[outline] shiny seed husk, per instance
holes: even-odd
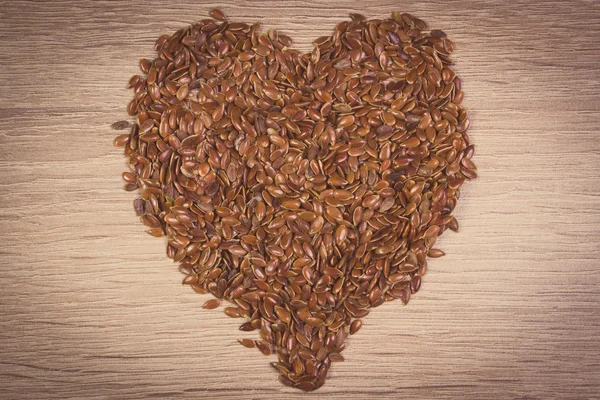
[[[203,304],[202,308],[207,309],[213,309],[217,308],[220,304],[220,300],[218,299],[212,299],[207,301]]]
[[[357,319],[353,321],[350,326],[350,334],[354,334],[358,332],[361,329],[362,325],[362,320],[358,319]]]
[[[125,120],[121,120],[111,124],[111,128],[115,130],[124,130],[129,128],[130,126],[130,122]]]
[[[223,21],[226,19],[225,15],[221,10],[217,9],[214,9],[210,11],[210,16],[216,20],[219,21]]]
[[[243,339],[238,339],[238,342],[245,347],[250,348],[254,348],[255,346],[255,345],[254,341],[250,339],[245,338]]]

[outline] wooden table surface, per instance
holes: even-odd
[[[600,398],[600,1],[379,1],[304,0],[261,2],[244,0],[219,2],[181,1],[165,4],[159,1],[17,1],[3,2],[0,12],[0,375],[0,399],[97,398],[132,399],[161,398],[284,399],[303,398],[375,399],[526,398]],[[133,194],[123,191],[120,176],[126,165],[121,151],[112,147],[111,122],[126,118],[125,107],[132,93],[124,88],[140,57],[152,55],[154,38],[206,17],[208,10],[219,5],[232,20],[257,21],[293,36],[297,48],[308,50],[314,38],[327,34],[352,11],[371,17],[386,17],[394,10],[408,11],[426,20],[431,27],[445,30],[456,43],[455,66],[463,80],[480,178],[465,185],[456,214],[462,224],[460,234],[446,233],[438,243],[449,255],[432,261],[422,289],[406,307],[395,301],[372,311],[360,333],[349,339],[345,362],[333,365],[326,386],[310,395],[280,385],[267,357],[237,344],[239,321],[200,307],[206,298],[181,285],[182,275],[165,255],[165,241],[147,236],[132,209]]]

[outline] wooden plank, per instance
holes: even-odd
[[[461,222],[461,234],[446,234],[438,243],[449,255],[432,261],[422,291],[405,307],[393,302],[373,310],[360,333],[350,339],[344,362],[332,367],[329,381],[315,394],[324,398],[598,398],[600,394],[600,269],[600,145],[597,130],[600,125],[600,3],[593,1],[404,1],[252,1],[209,2],[12,1],[0,9],[1,82],[0,115],[0,398],[71,398],[302,398],[301,392],[281,386],[268,363],[274,359],[237,345],[238,321],[200,307],[206,298],[180,285],[181,276],[164,254],[164,242],[145,235],[130,206],[134,195],[122,191],[119,176],[125,165],[121,152],[113,148],[110,123],[126,117],[124,109],[131,95],[124,87],[141,56],[151,56],[155,38],[204,17],[217,5],[233,20],[256,21],[292,36],[299,49],[308,50],[313,39],[326,34],[350,12],[360,12],[369,17],[384,17],[399,8],[425,19],[432,27],[445,30],[456,43],[455,65],[464,82],[481,179],[466,185],[456,214]]]

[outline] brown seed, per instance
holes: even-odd
[[[361,329],[362,325],[362,320],[358,319],[355,319],[350,326],[350,334],[354,334],[358,332]]]
[[[142,134],[146,133],[150,131],[154,125],[154,121],[152,119],[148,119],[142,123],[140,127],[140,134]]]
[[[144,213],[145,215],[145,210],[146,204],[144,200],[140,198],[139,198],[135,200],[134,199],[133,206],[134,204],[134,209],[137,216],[142,216]]]
[[[411,290],[413,294],[418,292],[421,286],[421,284],[422,280],[420,276],[416,275],[418,276],[414,276],[411,282]]]
[[[461,164],[466,168],[474,171],[477,169],[474,163],[468,158],[464,158],[461,160]]]
[[[234,318],[242,317],[238,309],[234,307],[227,307],[224,309],[224,313],[228,316]]]
[[[126,145],[128,143],[130,135],[126,134],[125,134],[117,136],[114,140],[112,144],[116,147],[122,147]]]
[[[351,115],[347,115],[342,117],[338,120],[337,127],[340,128],[344,128],[349,126],[353,124],[355,120],[355,117]]]
[[[269,47],[263,45],[259,45],[254,48],[255,53],[259,55],[260,56],[266,57],[267,56],[270,54],[271,50]]]
[[[438,258],[444,256],[445,254],[442,250],[438,249],[430,249],[428,253],[428,256],[434,258]]]
[[[176,93],[176,97],[180,100],[181,100],[185,99],[188,95],[189,91],[188,86],[189,85],[185,84],[178,89]]]
[[[403,146],[407,148],[414,148],[418,146],[419,146],[420,142],[418,138],[414,137],[407,140],[403,143]]]
[[[319,326],[323,325],[324,321],[321,319],[314,317],[307,317],[305,321],[308,325],[313,326]]]
[[[283,321],[284,323],[288,323],[289,324],[291,320],[291,316],[289,312],[282,307],[278,306],[275,306],[275,312],[279,319]]]
[[[270,347],[265,341],[261,340],[258,340],[254,342],[256,346],[264,355],[270,355],[271,353]]]
[[[156,237],[160,237],[164,235],[164,232],[162,228],[152,228],[147,231],[149,235]]]
[[[212,299],[207,301],[203,304],[202,308],[207,309],[213,309],[217,308],[220,304],[220,300],[216,299]]]
[[[241,339],[238,339],[238,342],[245,347],[249,348],[253,348],[255,347],[255,343],[253,340],[245,338]]]
[[[124,130],[129,128],[130,126],[130,125],[129,121],[123,120],[122,121],[118,121],[112,124],[111,123],[111,128],[115,130]]]
[[[281,203],[281,205],[282,207],[287,209],[294,210],[299,209],[301,204],[299,200],[286,200]]]
[[[226,19],[225,15],[221,10],[217,9],[212,9],[210,12],[210,16],[216,20],[219,21],[223,21]]]
[[[341,244],[346,238],[348,233],[348,229],[345,226],[341,225],[336,229],[335,235],[336,243]]]

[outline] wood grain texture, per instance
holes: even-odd
[[[135,399],[158,398],[255,399],[280,398],[376,399],[527,398],[600,398],[600,72],[600,1],[379,1],[305,0],[259,2],[243,0],[218,2],[102,1],[3,2],[0,12],[0,354],[0,399],[46,398]],[[438,244],[449,255],[432,261],[422,289],[406,307],[395,301],[373,310],[360,333],[350,338],[345,362],[333,365],[327,385],[309,396],[282,386],[268,363],[274,360],[237,344],[239,320],[228,319],[222,312],[201,310],[205,298],[180,285],[181,275],[164,254],[165,242],[148,236],[132,211],[133,194],[123,192],[120,174],[126,165],[121,151],[113,148],[110,123],[125,118],[125,107],[132,94],[124,88],[140,57],[151,56],[154,39],[204,17],[217,5],[233,20],[257,21],[293,36],[297,48],[308,50],[313,39],[328,33],[352,11],[383,18],[394,10],[408,11],[447,33],[456,42],[455,67],[463,80],[480,178],[464,187],[457,213],[462,232],[444,235]]]

